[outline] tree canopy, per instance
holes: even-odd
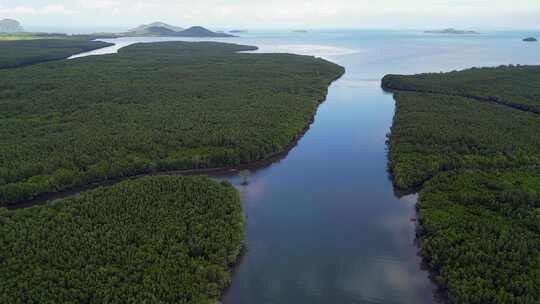
[[[422,253],[433,275],[449,303],[496,304],[510,303],[531,304],[540,302],[540,136],[540,66],[504,66],[496,68],[471,69],[459,72],[425,74],[409,76],[389,75],[383,79],[383,87],[395,91],[396,111],[391,132],[388,137],[389,151],[389,164],[396,186],[406,188],[422,185],[418,206],[419,220],[418,236]]]
[[[201,303],[214,304],[230,281],[229,267],[235,262],[240,251],[243,237],[244,223],[238,192],[228,183],[218,183],[207,178],[162,176],[124,181],[113,186],[85,192],[78,196],[35,207],[10,211],[0,208],[0,303]]]
[[[75,38],[68,38],[68,36],[63,36],[52,39],[33,39],[25,40],[3,41],[0,38],[0,69],[5,68],[11,68],[29,65],[54,60],[64,59],[72,55],[97,49],[113,45],[114,44],[98,41],[93,41],[83,36]]]
[[[250,46],[208,42],[201,43],[167,42],[134,45],[121,49],[119,54],[55,61],[26,67],[0,71],[0,151],[0,205],[30,199],[42,193],[53,192],[108,179],[158,171],[222,167],[228,167],[263,159],[283,151],[311,121],[320,102],[324,100],[329,83],[344,73],[342,67],[318,58],[286,54],[250,54],[237,52],[255,49]]]

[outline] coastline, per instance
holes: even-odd
[[[411,194],[417,194],[417,200],[415,204],[415,237],[414,244],[417,249],[417,254],[421,259],[420,268],[427,271],[430,280],[436,287],[433,296],[436,303],[448,303],[447,288],[437,282],[434,278],[437,276],[438,272],[430,267],[429,266],[429,259],[422,246],[422,237],[424,229],[422,225],[422,219],[419,212],[419,205],[421,198],[421,192],[425,183],[434,177],[428,178],[415,185],[407,187],[402,187],[396,184],[394,174],[389,157],[389,152],[391,148],[390,141],[391,134],[389,133],[386,140],[387,150],[387,166],[388,164],[387,172],[394,188],[394,193],[401,196]],[[407,90],[397,90],[385,85],[384,78],[381,82],[381,87],[384,91],[392,94],[392,97],[396,103],[395,92],[404,91]],[[417,92],[412,90],[410,91]]]

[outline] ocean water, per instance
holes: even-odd
[[[381,90],[380,79],[386,74],[448,71],[476,66],[494,66],[504,64],[540,64],[540,43],[525,43],[520,40],[528,36],[540,36],[540,32],[487,32],[481,35],[436,35],[413,31],[347,31],[343,30],[302,33],[262,31],[246,33],[242,37],[214,40],[260,46],[259,52],[288,52],[322,57],[344,66],[348,72],[330,87],[327,99],[320,107],[311,128],[288,155],[270,165],[254,171],[247,186],[241,186],[238,176],[219,176],[232,181],[240,191],[246,216],[246,251],[233,275],[231,286],[221,301],[232,304],[301,303],[435,303],[435,287],[422,267],[415,241],[415,207],[417,196],[413,194],[400,197],[395,193],[387,172],[385,137],[391,125],[395,106],[392,95]],[[136,42],[196,39],[160,38],[121,38],[106,41],[116,42],[117,46],[95,51],[90,54],[113,53],[120,47]]]

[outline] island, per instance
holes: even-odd
[[[308,33],[308,31],[306,30],[293,30],[294,33]]]
[[[428,30],[423,33],[434,34],[446,34],[465,35],[475,35],[479,34],[478,32],[469,30],[469,31],[464,30],[460,30],[452,28],[446,28],[448,29],[436,30]]]
[[[526,42],[537,42],[538,40],[534,37],[527,37],[529,38],[524,38],[523,41]]]
[[[217,38],[236,37],[225,33],[215,32],[211,31],[205,28],[200,26],[196,26],[190,27],[186,29],[161,22],[156,22],[146,25],[142,25],[127,32],[122,35],[127,36],[155,36],[178,37],[200,37]]]
[[[235,33],[246,33],[249,31],[245,30],[230,30],[229,32],[234,34]]]
[[[4,19],[0,20],[0,33],[14,33],[23,32],[24,30],[19,21],[12,19]]]
[[[540,100],[534,97],[540,95],[540,66],[502,66],[495,68],[477,68],[446,73],[433,73],[408,76],[400,75],[388,75],[383,78],[382,87],[395,93],[396,112],[388,139],[389,151],[389,167],[395,185],[400,188],[420,190],[418,206],[418,238],[422,256],[442,294],[448,303],[540,303],[540,291],[538,283],[540,268],[540,139]]]

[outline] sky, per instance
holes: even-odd
[[[453,27],[463,29],[540,29],[540,0],[316,0],[306,1],[284,0],[125,0],[0,0],[0,18],[10,18],[17,19],[25,26],[96,28],[129,28],[141,24],[156,21],[162,21],[180,26],[201,25],[216,29],[285,28],[302,29],[355,28],[430,29]]]

